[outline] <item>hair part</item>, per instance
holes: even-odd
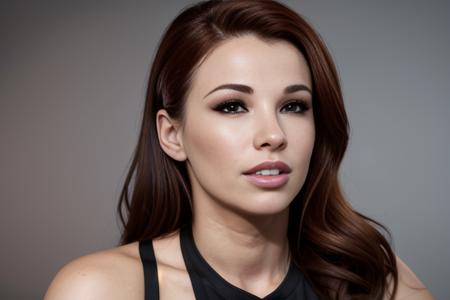
[[[182,11],[169,26],[162,39],[153,61],[149,79],[143,118],[138,143],[120,197],[118,208],[120,219],[124,227],[120,243],[124,244],[139,240],[150,239],[172,233],[182,226],[192,222],[192,207],[191,190],[185,162],[176,161],[164,153],[160,146],[156,126],[156,113],[164,108],[172,118],[183,121],[186,97],[189,91],[194,73],[204,58],[224,41],[247,34],[253,34],[267,41],[280,40],[290,42],[303,54],[310,68],[312,81],[313,107],[316,137],[307,177],[303,186],[290,205],[288,237],[292,258],[308,279],[321,299],[382,299],[388,288],[388,276],[393,278],[392,300],[397,290],[398,278],[395,255],[388,241],[378,229],[382,229],[390,236],[389,231],[381,224],[355,211],[345,199],[338,180],[338,171],[348,144],[349,136],[349,127],[338,75],[330,54],[320,36],[302,17],[287,7],[274,1],[249,0],[241,1],[219,1],[203,1]]]

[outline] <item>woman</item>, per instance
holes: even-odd
[[[432,299],[431,295],[416,276],[393,252],[388,242],[378,230],[382,225],[354,211],[343,196],[338,181],[338,170],[348,143],[348,124],[336,70],[329,53],[318,35],[298,14],[275,1],[212,1],[200,3],[185,10],[170,25],[161,42],[151,70],[141,133],[132,164],[119,202],[119,210],[124,226],[120,247],[82,257],[65,266],[58,274],[47,292],[46,299],[364,299]],[[127,197],[132,184],[131,200]]]

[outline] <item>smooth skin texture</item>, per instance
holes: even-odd
[[[186,102],[186,117],[183,123],[171,119],[163,109],[157,114],[157,124],[161,148],[171,157],[180,161],[186,161],[193,192],[194,212],[193,230],[195,242],[202,255],[219,274],[232,284],[263,298],[280,284],[286,273],[289,261],[288,246],[286,236],[289,205],[302,186],[307,174],[315,137],[314,118],[311,104],[314,97],[306,90],[284,93],[286,86],[303,85],[311,89],[311,80],[309,68],[302,54],[291,44],[281,41],[265,41],[251,35],[226,40],[204,58],[195,74]],[[139,256],[137,242],[82,257],[65,266],[57,275],[48,290],[45,300],[104,299],[143,299],[143,271]],[[184,264],[179,243],[179,231],[168,236],[154,240],[155,254],[157,259],[160,290],[160,299],[194,299],[191,283]],[[257,187],[248,181],[243,172],[266,160],[282,160],[292,168],[288,183],[279,188],[271,189]],[[396,299],[434,299],[416,276],[399,258],[400,287]],[[211,92],[223,84],[238,84],[250,87],[254,92],[226,88]],[[224,105],[223,101],[241,101]],[[292,101],[305,101],[301,105]],[[411,287],[423,288],[418,290]]]
[[[220,46],[203,61],[194,79],[192,88],[187,98],[185,124],[181,124],[175,133],[170,124],[174,122],[163,112],[159,115],[162,133],[169,136],[172,130],[174,144],[163,144],[163,150],[176,159],[187,159],[188,169],[192,187],[194,208],[193,232],[200,251],[219,274],[235,285],[261,297],[275,289],[283,279],[288,267],[288,246],[286,237],[289,205],[302,186],[307,174],[315,136],[313,113],[311,107],[312,95],[306,91],[284,94],[286,87],[294,85],[304,85],[311,89],[311,81],[308,66],[304,58],[295,47],[286,42],[266,43],[252,36],[229,41]],[[287,184],[277,189],[260,188],[250,183],[243,173],[263,161],[284,161],[292,170]],[[211,93],[214,89],[224,84],[238,84],[252,87],[252,94],[230,89],[221,89]],[[217,105],[236,98],[243,103],[228,107],[218,106],[223,109],[217,112]],[[305,101],[310,109],[303,111],[299,103],[292,101]]]

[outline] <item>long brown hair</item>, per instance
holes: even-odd
[[[308,62],[311,71],[313,95],[313,108],[316,137],[308,175],[302,188],[290,205],[288,236],[292,258],[311,283],[320,297],[326,299],[382,299],[389,285],[388,278],[393,278],[393,297],[397,288],[398,279],[395,256],[389,243],[379,230],[390,233],[383,225],[355,211],[345,199],[338,181],[338,170],[346,149],[349,137],[349,127],[337,72],[329,52],[319,35],[302,17],[282,4],[272,1],[245,0],[241,1],[211,1],[201,2],[186,9],[170,24],[161,41],[151,69],[140,136],[120,198],[118,212],[124,227],[121,239],[121,244],[170,234],[182,226],[192,222],[191,189],[185,163],[176,161],[164,153],[159,144],[156,126],[156,112],[165,108],[172,118],[183,120],[185,102],[192,76],[203,57],[225,40],[245,34],[253,34],[263,39],[288,41],[298,48]]]

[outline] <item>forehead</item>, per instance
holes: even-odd
[[[253,35],[246,35],[229,39],[223,42],[208,54],[200,64],[193,76],[191,89],[192,93],[197,92],[203,92],[221,84],[228,83],[238,83],[252,86],[257,91],[281,89],[290,84],[304,84],[311,88],[311,83],[309,66],[301,52],[293,45],[285,41],[277,40],[273,40],[267,41]]]

